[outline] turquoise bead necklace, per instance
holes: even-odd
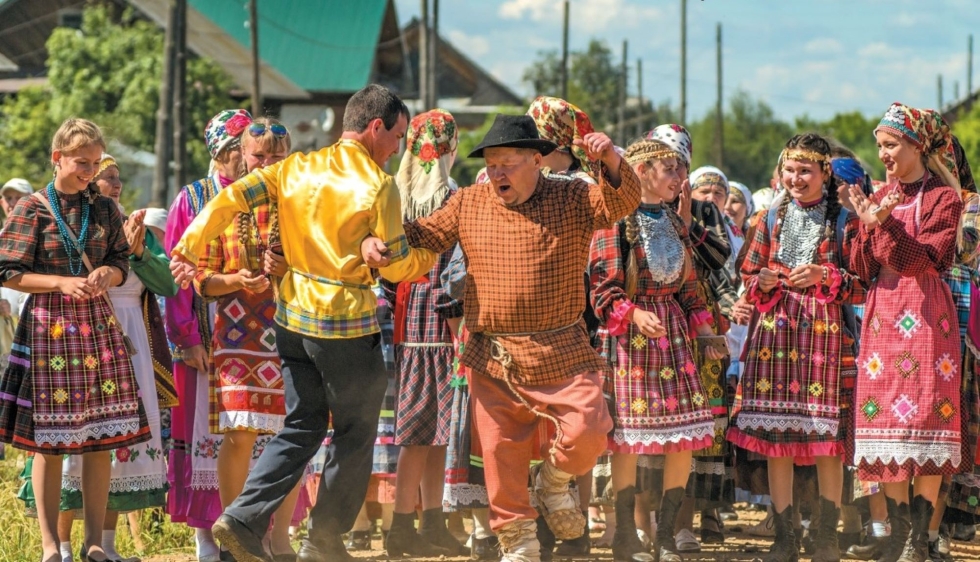
[[[81,231],[77,238],[77,244],[73,241],[61,211],[59,199],[53,181],[47,185],[47,196],[53,212],[55,221],[61,236],[62,242],[69,259],[69,270],[72,276],[79,276],[82,272],[84,266],[83,257],[88,236],[90,213],[90,204],[87,196],[82,195],[82,214]]]

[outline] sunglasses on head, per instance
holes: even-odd
[[[288,132],[285,126],[281,124],[275,124],[267,125],[260,123],[252,123],[248,129],[250,135],[254,137],[259,137],[265,134],[266,130],[270,130],[274,137],[280,138],[288,136]]]

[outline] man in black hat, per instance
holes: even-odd
[[[546,177],[540,172],[542,157],[555,149],[555,143],[540,138],[532,117],[498,115],[482,143],[469,156],[485,158],[489,181],[460,190],[431,215],[404,226],[410,246],[441,253],[459,242],[468,263],[463,315],[471,334],[461,361],[473,371],[470,388],[474,420],[484,452],[484,470],[491,511],[491,526],[498,535],[506,562],[537,562],[540,558],[535,521],[537,514],[530,504],[525,481],[540,420],[544,419],[555,438],[541,448],[542,463],[534,470],[535,496],[546,520],[558,539],[581,537],[585,522],[576,497],[567,490],[570,479],[589,471],[605,448],[612,425],[601,391],[601,378],[609,368],[592,348],[582,316],[585,305],[585,289],[582,279],[594,230],[607,228],[636,209],[640,200],[640,181],[604,133],[590,133],[575,143],[601,164],[599,183]],[[361,244],[365,261],[387,275],[384,244],[377,238],[368,238]]]

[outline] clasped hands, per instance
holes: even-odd
[[[821,282],[825,274],[825,270],[823,266],[812,264],[807,264],[795,268],[786,276],[785,281],[787,285],[798,288],[806,288]],[[757,281],[759,289],[763,292],[767,293],[773,290],[780,281],[781,277],[779,273],[767,268],[762,268],[757,276]]]
[[[258,293],[264,292],[270,285],[269,275],[282,278],[288,270],[284,256],[270,250],[266,250],[263,257],[263,271],[259,273],[246,269],[241,269],[231,275],[236,275],[236,282],[243,288],[251,292]],[[178,253],[171,258],[170,269],[176,283],[183,289],[190,286],[197,274],[198,267],[184,256]]]
[[[884,196],[879,204],[875,205],[873,201],[865,195],[859,186],[851,185],[848,189],[848,197],[856,213],[869,232],[881,224],[888,218],[895,207],[904,202],[904,196],[897,191],[893,191]]]

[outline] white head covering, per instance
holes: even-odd
[[[754,198],[753,194],[748,187],[741,183],[736,181],[729,181],[730,188],[736,189],[741,192],[746,202],[747,210],[746,217],[750,217],[754,214],[755,210]],[[742,225],[737,225],[741,227]]]
[[[26,195],[32,194],[34,190],[31,185],[27,180],[20,178],[12,178],[4,184],[0,190],[0,194],[5,191],[11,189]]]
[[[664,124],[656,127],[646,134],[646,138],[659,141],[665,144],[672,150],[678,153],[688,169],[690,169],[693,150],[693,145],[690,133],[682,126],[675,124]]]
[[[167,219],[168,214],[166,209],[158,208],[147,208],[143,223],[147,226],[157,228],[162,231],[166,231]]]
[[[752,199],[755,211],[765,210],[771,207],[774,202],[775,197],[775,193],[771,187],[765,187],[752,194]]]

